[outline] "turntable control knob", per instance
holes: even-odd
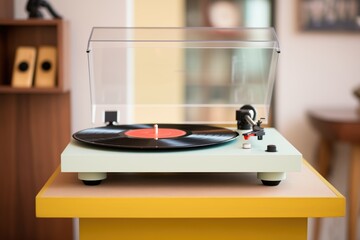
[[[276,145],[267,145],[267,149],[266,152],[277,152],[277,150]]]

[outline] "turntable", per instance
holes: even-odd
[[[286,172],[300,171],[302,159],[301,155],[276,129],[263,127],[267,122],[278,57],[280,51],[274,28],[235,28],[231,29],[211,28],[100,28],[96,27],[92,29],[87,48],[92,106],[92,122],[99,127],[77,131],[61,156],[61,172],[78,172],[78,178],[88,185],[96,185],[106,178],[107,173],[182,173],[195,172],[200,173],[255,172],[264,185],[276,186],[286,178]]]

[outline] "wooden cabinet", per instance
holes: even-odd
[[[0,19],[0,214],[0,239],[72,239],[72,219],[37,219],[35,215],[35,197],[47,179],[60,163],[60,155],[70,138],[70,96],[66,66],[69,65],[66,61],[68,48],[66,44],[66,22],[59,20],[24,20]],[[51,45],[56,47],[58,52],[57,61],[56,86],[51,88],[11,88],[11,80],[16,48],[22,45],[33,46],[37,48],[42,45]]]

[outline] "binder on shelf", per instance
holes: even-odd
[[[12,87],[26,88],[30,88],[32,85],[34,73],[36,56],[36,49],[35,47],[25,46],[19,46],[16,50],[15,60],[14,62],[12,80]]]
[[[56,86],[56,82],[57,56],[57,51],[56,47],[52,46],[40,46],[38,50],[38,57],[36,66],[35,87],[44,88],[54,87]]]

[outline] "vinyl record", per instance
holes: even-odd
[[[204,147],[221,144],[233,140],[238,137],[238,133],[229,129],[205,125],[185,124],[138,124],[134,125],[114,125],[102,127],[86,129],[73,134],[73,138],[81,142],[97,146],[125,149],[164,150]]]

